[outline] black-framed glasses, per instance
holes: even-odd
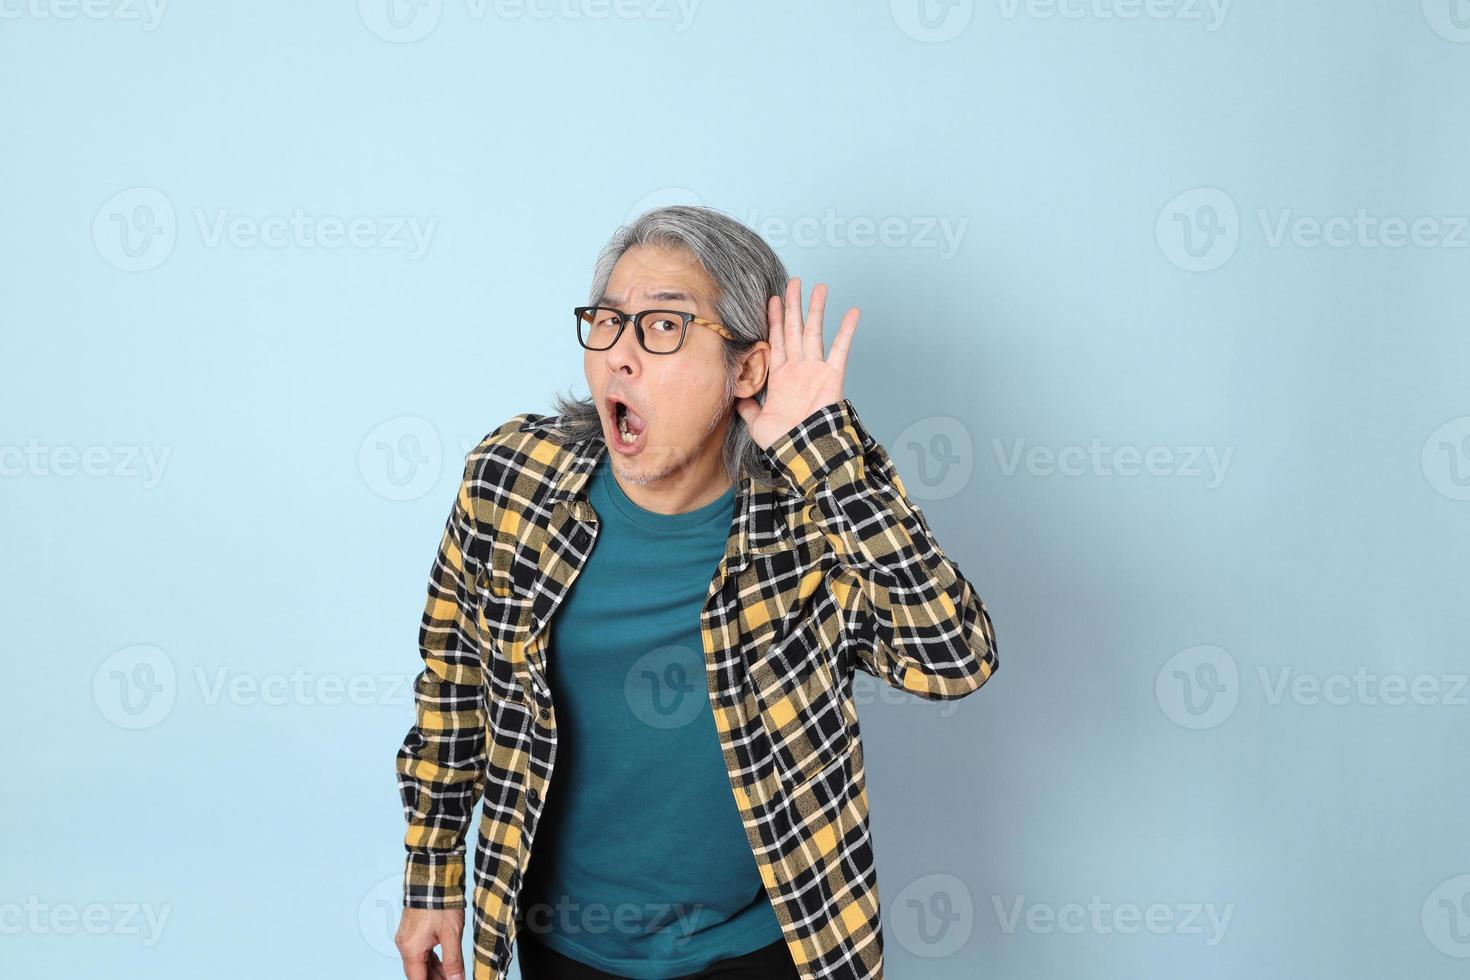
[[[685,311],[661,309],[651,309],[632,314],[614,308],[602,306],[574,307],[579,344],[589,350],[606,350],[616,344],[627,324],[631,321],[640,347],[651,354],[673,354],[681,348],[690,323],[697,323],[715,331],[728,340],[737,340],[736,335],[723,325]]]

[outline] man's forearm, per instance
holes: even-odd
[[[986,606],[955,563],[943,553],[919,508],[910,501],[886,451],[865,431],[849,399],[820,408],[766,449],[767,459],[809,503],[811,519],[818,523],[842,570],[832,583],[838,602],[853,613],[861,626],[851,638],[853,654],[864,668],[894,686],[928,699],[957,699],[981,687],[998,667],[994,629]]]

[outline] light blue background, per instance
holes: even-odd
[[[629,4],[620,17],[568,0],[551,17],[443,0],[394,30],[379,3],[177,3],[146,24],[109,0],[67,20],[59,0],[0,0],[0,215],[5,680],[0,705],[9,758],[0,880],[0,958],[13,976],[399,977],[391,941],[403,826],[391,759],[408,725],[422,591],[465,450],[499,422],[585,384],[566,308],[584,299],[597,248],[642,206],[696,200],[753,221],[805,283],[829,282],[828,340],[847,305],[862,308],[846,391],[996,619],[1001,670],[974,698],[941,707],[858,686],[892,978],[1463,977],[1470,951],[1470,798],[1464,677],[1470,468],[1464,171],[1470,38],[1445,2],[1234,2],[1217,21],[1207,5],[1154,2],[1140,17],[1103,17],[1115,4],[931,6],[926,28],[913,3],[699,3],[687,23],[671,4]],[[388,240],[326,249],[299,235],[277,248],[207,236],[219,214],[256,224],[297,210],[390,232],[394,215],[433,229],[421,257]],[[1365,231],[1341,247],[1273,237],[1277,222],[1355,216],[1433,220],[1422,243],[1389,248]],[[1332,685],[1358,672],[1437,688],[1428,705],[1276,694],[1281,676]],[[1073,476],[1011,450],[1077,453],[1092,443],[1157,451],[1156,476],[1088,461]],[[1129,935],[1113,912],[1077,921],[1067,905],[1163,905],[1175,925]],[[164,691],[132,716],[118,699],[138,645]],[[99,936],[24,911],[32,897],[50,910],[106,905]],[[1189,471],[1190,446],[1231,455],[1218,485]],[[1222,936],[1182,923],[1192,904],[1231,912]],[[272,704],[250,690],[296,672],[309,682]],[[155,943],[114,906],[168,914]],[[117,220],[164,230],[126,254]],[[919,933],[946,904],[961,914],[929,945]],[[128,453],[168,453],[153,480]],[[364,685],[354,705],[321,684]],[[65,461],[95,446],[92,476]],[[928,226],[961,230],[948,250]]]

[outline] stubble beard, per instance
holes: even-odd
[[[668,459],[652,466],[638,467],[636,463],[630,464],[615,456],[613,461],[616,474],[619,479],[631,485],[647,486],[661,482],[677,473],[694,460]],[[705,441],[731,409],[734,398],[734,373],[730,371],[727,375],[720,402],[697,442],[697,447],[703,447]]]

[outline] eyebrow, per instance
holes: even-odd
[[[655,301],[682,301],[694,304],[698,302],[692,296],[681,290],[673,289],[667,289],[654,292],[649,295],[649,299]],[[604,293],[594,305],[605,305],[619,306],[625,301],[621,298]]]

